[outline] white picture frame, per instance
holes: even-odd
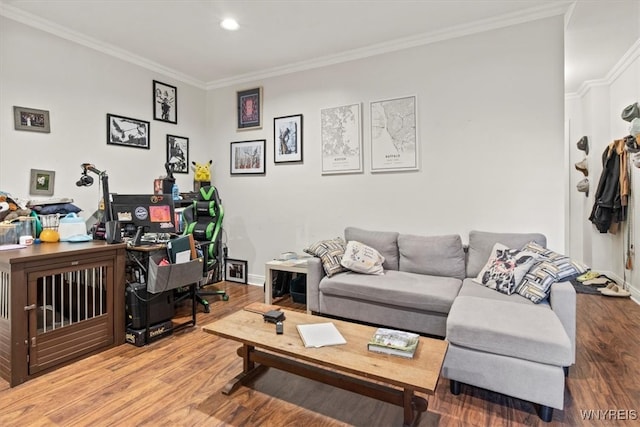
[[[338,106],[321,110],[321,138],[322,174],[338,174],[363,173],[363,152],[361,130],[361,103]]]
[[[371,150],[371,172],[413,171],[419,169],[419,144],[417,138],[417,95],[407,96],[370,102]]]

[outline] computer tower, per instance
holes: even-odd
[[[173,290],[171,290],[156,294],[152,294],[147,292],[146,284],[140,283],[134,283],[127,285],[125,291],[125,306],[127,318],[127,326],[133,329],[144,329],[147,325],[153,325],[170,319],[175,315]],[[149,322],[146,321],[147,309],[148,304]]]

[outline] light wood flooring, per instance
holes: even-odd
[[[344,426],[398,426],[402,420],[401,408],[271,369],[247,387],[242,387],[231,396],[223,396],[220,391],[227,381],[242,370],[241,360],[235,352],[239,344],[202,332],[201,326],[263,298],[262,287],[226,283],[217,285],[225,287],[231,296],[228,302],[211,296],[211,314],[198,313],[198,325],[142,347],[125,344],[58,369],[13,388],[0,379],[0,426]],[[640,421],[618,419],[640,417],[640,307],[631,300],[578,294],[578,319],[577,364],[571,369],[567,382],[564,412],[555,410],[551,424],[540,421],[532,404],[487,391],[464,386],[459,396],[450,395],[448,380],[441,379],[434,396],[429,396],[429,409],[421,416],[419,426],[523,426],[640,425]],[[618,411],[599,414],[600,421],[583,420],[584,411]],[[302,310],[304,306],[288,304],[295,309]]]

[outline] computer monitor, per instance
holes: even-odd
[[[176,232],[174,204],[172,195],[168,194],[155,195],[151,194],[144,195],[140,194],[136,195],[131,195],[111,193],[111,207],[113,219],[119,221],[125,231],[133,227],[136,231],[134,245],[140,245],[142,234],[147,233],[172,233]]]

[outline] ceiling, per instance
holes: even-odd
[[[640,37],[640,0],[284,0],[47,0],[0,0],[0,14],[157,71],[194,85],[206,88],[219,87],[345,61],[560,14],[565,14],[566,38],[566,93],[576,92],[584,81],[604,78],[616,63]],[[219,23],[225,16],[238,19],[240,30],[233,32],[221,29]]]

